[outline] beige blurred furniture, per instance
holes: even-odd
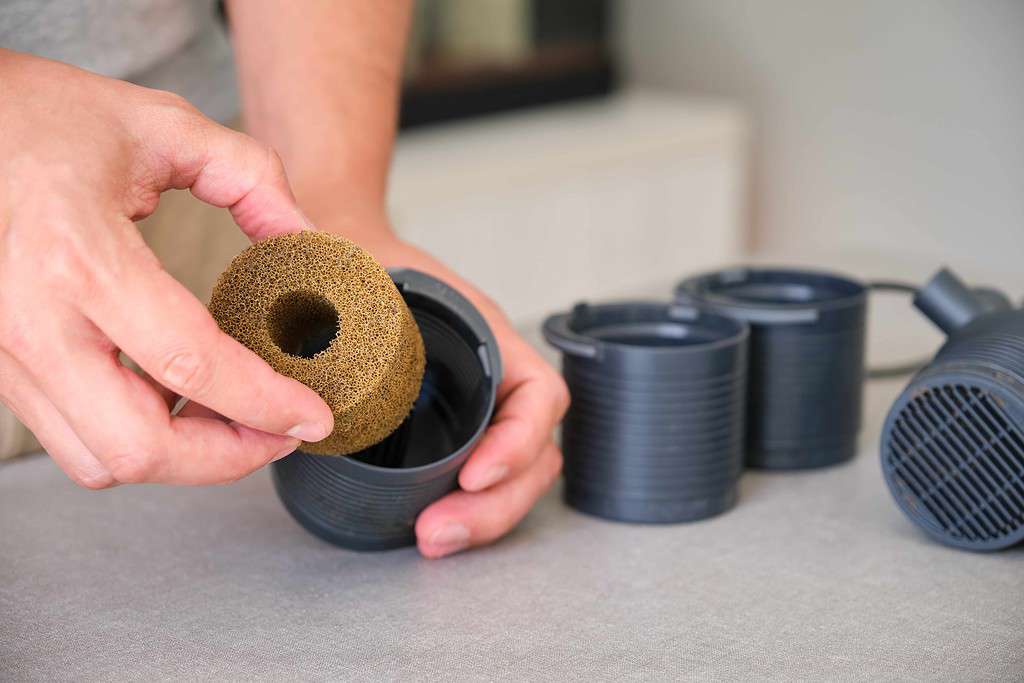
[[[546,311],[566,307],[577,299],[605,297],[675,277],[678,273],[735,259],[744,244],[747,126],[744,116],[727,104],[648,92],[634,92],[606,99],[433,127],[401,135],[396,149],[390,203],[398,232],[441,258],[493,296],[519,325],[531,328]],[[226,212],[195,201],[187,191],[166,192],[156,213],[139,226],[166,268],[205,302],[219,273],[247,243]],[[0,405],[0,459],[38,448],[30,434]]]
[[[534,324],[548,311],[566,307],[580,298],[600,299],[677,277],[679,273],[735,260],[745,247],[748,125],[743,114],[729,104],[636,90],[609,100],[540,109],[417,131],[402,136],[393,165],[391,207],[397,229],[405,238],[430,250],[493,296],[517,323]]]
[[[40,444],[29,431],[23,427],[11,411],[4,405],[0,403],[0,459],[12,457],[16,455],[38,450]]]

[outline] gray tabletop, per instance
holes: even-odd
[[[883,413],[901,385],[897,382],[870,386],[862,452],[854,462],[830,470],[791,474],[748,473],[743,477],[739,507],[719,518],[688,525],[649,527],[606,522],[569,511],[554,492],[542,501],[517,531],[494,547],[431,563],[411,549],[374,554],[341,551],[299,529],[278,503],[265,471],[228,487],[187,489],[135,486],[94,493],[74,488],[47,458],[39,456],[0,466],[0,679],[422,679],[732,679],[935,680],[1024,679],[1024,549],[989,555],[963,553],[931,543],[899,514],[881,481],[875,443]]]

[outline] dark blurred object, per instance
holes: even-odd
[[[532,32],[535,43],[542,46],[570,43],[584,43],[599,40],[603,42],[608,33],[611,18],[609,3],[601,0],[535,0],[531,3],[533,20]]]
[[[588,97],[604,96],[613,90],[616,78],[610,43],[611,14],[608,0],[419,0],[409,45],[400,119],[403,128]]]

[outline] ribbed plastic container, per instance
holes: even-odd
[[[680,306],[646,301],[597,305],[579,304],[569,313],[549,317],[542,328],[547,341],[563,352],[563,372],[573,400],[562,427],[566,503],[581,511],[617,521],[663,523],[698,520],[724,512],[735,503],[738,478],[742,472],[748,329],[744,323]]]
[[[391,275],[418,323],[428,358],[421,391],[410,416],[391,436],[375,446],[347,457],[313,455],[299,451],[273,464],[273,479],[277,493],[291,515],[307,530],[332,543],[355,550],[382,550],[413,544],[415,518],[427,506],[457,487],[457,475],[475,444],[488,425],[495,406],[497,387],[501,379],[501,363],[497,342],[483,317],[468,300],[439,280],[414,270],[397,270]]]
[[[854,280],[829,273],[784,269],[734,268],[696,276],[681,282],[676,289],[676,301],[747,322],[751,328],[746,460],[749,467],[772,469],[800,469],[827,466],[846,461],[855,454],[862,416],[867,298],[866,286]]]
[[[919,294],[914,304],[950,336],[935,358],[910,383],[891,408],[881,434],[882,473],[897,504],[908,517],[933,538],[956,548],[983,551],[1004,549],[1024,541],[1024,311],[1010,310],[1007,300],[997,302],[969,290],[948,271],[941,271]]]

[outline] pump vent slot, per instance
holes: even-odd
[[[1020,427],[1006,413],[999,398],[980,388],[957,383],[929,388],[911,399],[896,416],[891,430],[886,456],[894,484],[907,512],[918,522],[959,545],[986,545],[1019,532],[1024,525],[1024,436]]]

